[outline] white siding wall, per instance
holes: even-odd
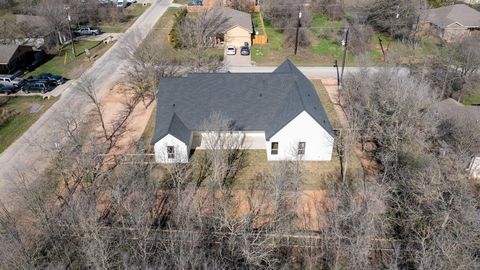
[[[334,138],[327,133],[308,113],[304,111],[279,131],[268,141],[266,141],[264,132],[235,132],[221,135],[232,136],[237,139],[245,135],[244,140],[243,148],[248,149],[266,149],[268,160],[289,160],[299,158],[303,160],[320,161],[328,161],[332,158]],[[185,163],[189,161],[189,153],[191,148],[202,149],[206,149],[206,142],[209,136],[216,133],[194,132],[191,142],[188,146],[172,135],[168,135],[163,138],[154,145],[156,161],[160,163],[174,163],[176,162]],[[301,156],[297,156],[298,146],[299,142],[306,142],[305,154]],[[271,142],[279,142],[279,150],[278,155],[271,155]],[[175,159],[168,159],[167,150],[167,146],[175,146]]]
[[[187,163],[189,158],[189,147],[181,141],[169,134],[163,138],[154,145],[155,155],[156,162],[161,163]],[[175,152],[175,159],[169,159],[167,153],[167,146],[174,146]]]
[[[264,132],[249,131],[247,132],[234,132],[230,133],[222,134],[222,136],[228,136],[225,138],[231,137],[231,140],[239,140],[243,139],[244,140],[242,149],[265,149],[265,145],[266,141]],[[206,143],[212,135],[212,133],[203,132],[195,132],[193,136],[192,148],[201,149],[206,149]]]
[[[333,145],[334,141],[333,137],[326,132],[307,112],[303,111],[294,119],[273,136],[266,143],[267,154],[268,160],[287,160],[297,158],[297,151],[299,142],[306,142],[305,154],[298,157],[303,160],[322,161],[328,161],[332,159]],[[271,142],[279,142],[279,148],[278,155],[271,155]]]

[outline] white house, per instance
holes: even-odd
[[[158,95],[155,133],[152,142],[154,146],[156,161],[160,163],[188,162],[191,150],[204,149],[212,134],[202,129],[203,124],[213,113],[218,113],[230,120],[233,131],[220,136],[240,136],[243,140],[243,149],[265,149],[269,161],[296,159],[315,161],[326,161],[331,160],[335,135],[313,85],[288,59],[272,73],[215,73],[193,74],[180,78],[165,78],[161,80]]]

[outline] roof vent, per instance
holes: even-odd
[[[261,97],[264,95],[261,93],[258,95]]]
[[[317,108],[315,105],[314,107],[315,111]]]
[[[174,102],[172,106],[175,107],[176,105]]]
[[[309,92],[307,95],[310,96]]]

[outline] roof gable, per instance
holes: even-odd
[[[251,15],[248,13],[240,11],[230,8],[226,7],[222,8],[218,7],[216,7],[212,9],[220,10],[225,16],[229,18],[229,26],[227,26],[226,31],[230,30],[238,26],[244,29],[250,33],[253,33],[253,27]]]
[[[174,111],[170,118],[171,119],[168,125],[157,125],[154,136],[152,142],[156,142],[160,140],[169,134],[188,145],[191,135],[191,130],[188,129],[178,115]]]
[[[464,4],[455,4],[457,5],[452,5],[435,9],[431,9],[428,11],[427,20],[432,23],[440,27],[445,28],[453,23],[457,23],[462,26],[467,27],[480,27],[480,12]]]

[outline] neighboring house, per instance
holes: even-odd
[[[247,43],[249,47],[252,41],[253,29],[253,25],[252,21],[251,14],[243,12],[229,8],[222,8],[224,15],[229,18],[229,23],[224,34],[224,41],[225,45],[233,45],[237,47],[243,46]]]
[[[480,126],[480,106],[467,106],[462,104],[458,102],[453,99],[449,98],[438,103],[435,108],[437,113],[440,119],[447,121],[470,121],[469,124],[473,127]],[[480,153],[477,154],[479,155],[473,156],[469,167],[470,175],[475,178],[480,178]]]
[[[240,4],[246,8],[248,8],[252,9],[257,5],[258,5],[259,0],[240,0],[242,1],[237,0],[231,1],[233,0],[195,0],[191,2],[196,5],[200,5],[208,8],[217,7],[233,7],[236,3]]]
[[[480,4],[480,0],[462,0],[460,1],[466,4],[475,5]]]
[[[460,38],[470,35],[472,32],[480,30],[480,12],[464,4],[457,4],[449,6],[434,9],[430,9],[427,13],[425,20],[427,25],[427,29],[432,31],[436,35],[448,42],[454,41]]]
[[[212,73],[190,74],[186,77],[178,78],[162,78],[158,92],[155,134],[151,142],[154,146],[156,161],[162,163],[188,162],[192,150],[206,148],[205,141],[213,135],[202,129],[204,123],[212,114],[219,113],[230,121],[233,131],[229,136],[243,136],[245,149],[262,149],[266,151],[268,160],[273,161],[297,159],[316,161],[331,161],[335,135],[313,85],[288,59],[272,73]]]
[[[36,51],[52,48],[58,44],[62,44],[69,40],[69,33],[57,32],[52,30],[46,18],[42,16],[25,15],[21,14],[15,14],[7,22],[12,28],[9,35],[4,36],[0,43],[7,44],[11,44],[31,46]]]
[[[31,46],[17,45],[0,45],[0,73],[9,74],[13,73],[19,69],[26,67],[32,64],[34,59],[33,51]]]
[[[51,30],[47,21],[45,17],[40,16],[24,15],[19,14],[15,15],[16,21],[16,26],[24,30],[19,34],[23,36],[16,40],[16,44],[23,45],[27,45],[32,46],[36,50],[42,50],[43,48],[52,46],[56,44],[56,37],[55,32]],[[63,40],[59,40],[60,44],[66,41],[65,35],[59,35],[63,37]]]
[[[217,44],[233,45],[237,47],[244,46],[247,42],[249,47],[252,42],[253,29],[253,25],[252,21],[251,14],[228,8],[219,7],[215,7],[210,9],[215,16],[218,16],[218,14],[222,14],[229,19],[227,24],[223,33],[215,38]],[[195,16],[196,12],[189,12],[187,16]]]

